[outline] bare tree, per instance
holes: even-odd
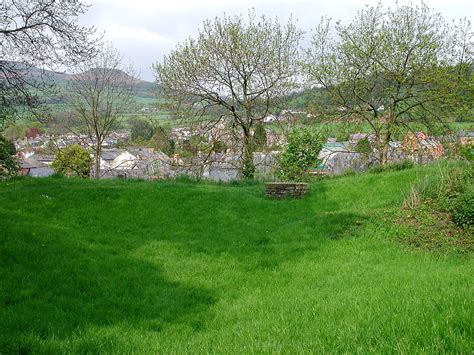
[[[335,27],[336,37],[331,35],[330,20],[323,19],[313,35],[311,48],[308,52],[307,72],[314,83],[326,89],[331,99],[321,106],[325,117],[337,117],[347,122],[357,121],[367,123],[373,130],[380,163],[385,165],[387,158],[389,143],[395,132],[400,129],[413,129],[414,124],[424,124],[429,127],[446,119],[456,108],[460,92],[467,82],[472,81],[472,34],[469,23],[465,21],[456,28],[447,24],[440,15],[435,13],[425,5],[417,6],[400,6],[386,11],[380,3],[376,6],[367,8],[359,12],[352,22],[348,25],[337,23]]]
[[[271,20],[263,16],[257,17],[251,11],[246,22],[241,16],[216,18],[212,21],[205,21],[197,39],[190,38],[180,45],[165,58],[162,64],[155,65],[156,77],[166,97],[176,104],[175,108],[179,117],[185,117],[195,121],[204,118],[211,121],[228,120],[237,131],[241,138],[241,174],[246,177],[253,177],[255,168],[253,162],[252,128],[270,113],[278,100],[296,88],[297,81],[299,42],[303,34],[290,19],[286,25],[281,25],[277,19]]]
[[[87,6],[76,0],[1,0],[0,9],[0,129],[7,120],[13,120],[27,110],[34,114],[38,113],[40,101],[39,97],[52,88],[54,83],[42,68],[57,69],[63,69],[94,56],[96,50],[97,38],[93,38],[95,32],[94,28],[81,26],[77,22],[78,17],[86,12]]]
[[[138,80],[133,77],[134,73],[131,65],[126,66],[122,64],[122,57],[116,49],[109,45],[93,59],[76,67],[77,72],[69,82],[66,93],[66,99],[71,108],[72,112],[81,122],[81,129],[86,132],[90,140],[94,142],[94,174],[95,178],[100,178],[100,160],[104,141],[117,124],[121,116],[128,111],[133,102],[136,84]]]

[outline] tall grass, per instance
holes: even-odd
[[[327,353],[470,353],[474,347],[473,258],[468,255],[438,255],[406,248],[398,243],[398,238],[416,233],[416,228],[391,218],[416,178],[433,173],[431,168],[420,168],[316,181],[311,187],[311,194],[305,199],[277,201],[264,198],[264,184],[242,185],[222,185],[196,182],[86,181],[71,179],[18,179],[0,183],[0,353]]]

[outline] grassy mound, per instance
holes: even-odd
[[[263,185],[233,186],[179,182],[89,181],[58,179],[19,180],[0,183],[0,352],[113,352],[164,352],[168,353],[199,352],[380,352],[471,352],[474,347],[473,260],[470,254],[437,254],[405,247],[396,241],[410,233],[417,233],[416,227],[399,220],[397,214],[414,181],[425,175],[430,168],[422,168],[325,180],[313,184],[310,197],[300,200],[273,201],[263,197]]]

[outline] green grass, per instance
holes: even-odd
[[[300,200],[273,201],[263,197],[263,184],[227,185],[181,182],[107,181],[85,181],[61,179],[22,179],[0,183],[0,353],[30,352],[49,353],[67,352],[116,353],[255,353],[343,352],[410,353],[471,353],[474,348],[474,302],[474,263],[471,255],[441,254],[416,250],[399,243],[398,239],[407,233],[415,233],[417,229],[388,218],[400,206],[413,181],[427,172],[425,168],[323,180],[313,183],[310,197]]]

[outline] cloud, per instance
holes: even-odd
[[[293,18],[297,19],[299,27],[308,33],[314,28],[321,16],[326,15],[336,20],[349,21],[364,4],[376,4],[380,0],[331,0],[327,1],[305,0],[164,0],[157,1],[146,0],[89,0],[92,6],[81,20],[82,24],[93,25],[100,31],[105,31],[105,39],[111,41],[124,55],[132,60],[141,72],[144,79],[149,80],[153,79],[151,64],[161,59],[166,54],[175,47],[177,43],[191,36],[196,36],[204,20],[220,16],[224,13],[229,15],[240,14],[246,14],[249,9],[254,8],[257,13],[272,17],[277,16],[284,22],[292,13]],[[472,0],[426,0],[427,5],[442,13],[448,20],[467,16],[474,21]],[[410,2],[417,4],[421,0],[399,0],[399,4],[406,4]],[[384,5],[395,6],[395,0],[383,1]]]

